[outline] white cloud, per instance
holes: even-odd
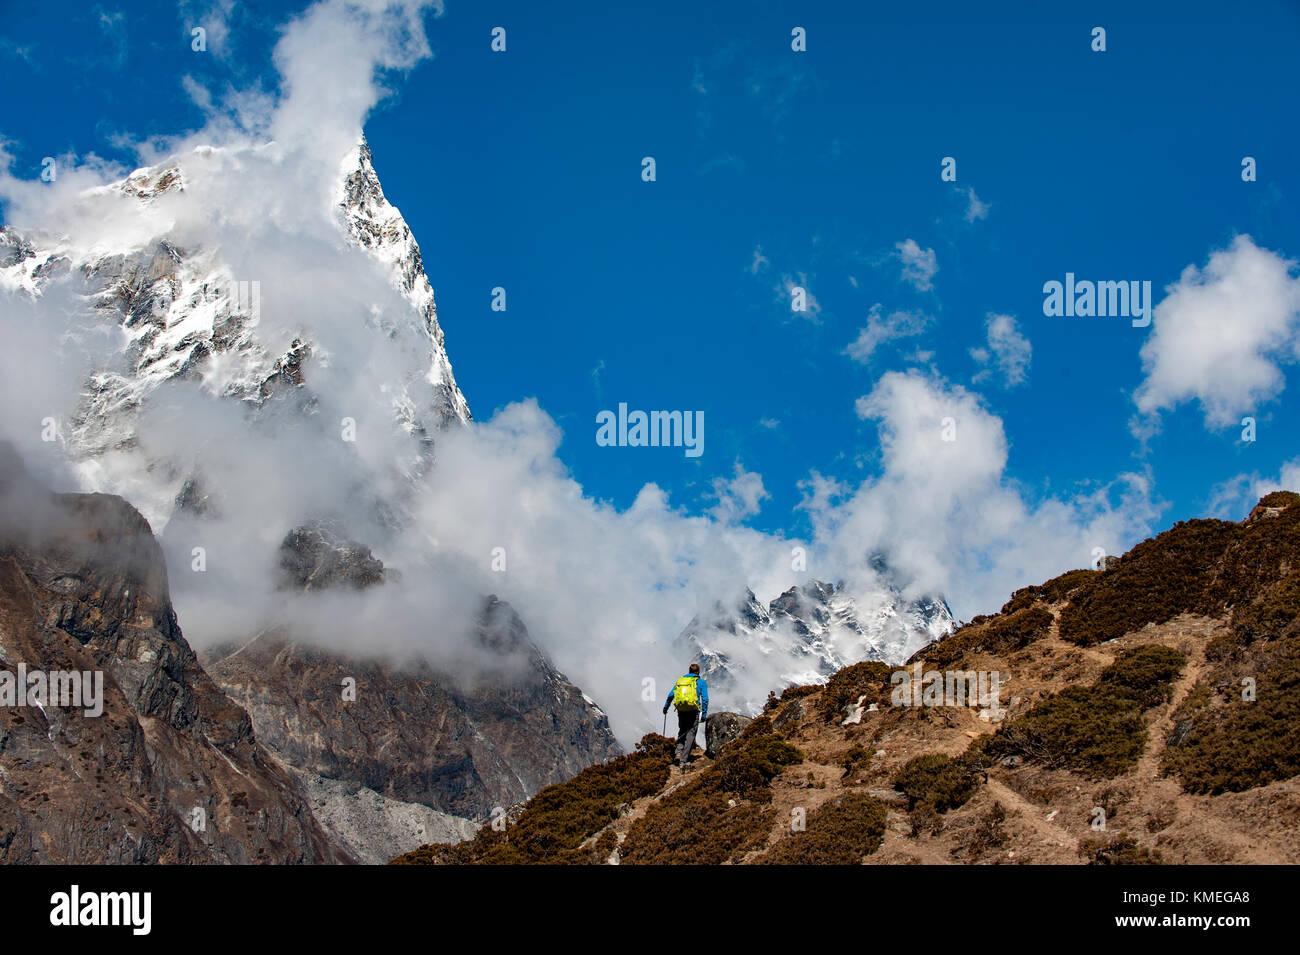
[[[1292,275],[1297,263],[1256,245],[1249,236],[1238,236],[1228,249],[1213,251],[1203,271],[1190,264],[1154,311],[1152,332],[1141,350],[1144,377],[1134,396],[1138,410],[1148,421],[1135,423],[1135,430],[1151,430],[1159,413],[1173,409],[1186,402],[1199,401],[1207,428],[1232,426],[1281,393],[1285,386],[1283,367],[1300,359],[1300,280]]]
[[[194,78],[187,74],[181,78],[182,87],[191,100],[205,115],[213,113],[216,108],[211,92]],[[129,139],[123,142],[124,148],[131,148]]]
[[[1240,474],[1216,486],[1210,495],[1209,514],[1215,517],[1228,520],[1240,520],[1247,516],[1250,510],[1264,495],[1277,490],[1300,491],[1300,456],[1283,463],[1276,477],[1261,477],[1258,473]]]
[[[716,498],[717,503],[707,512],[721,523],[732,523],[755,515],[761,510],[761,502],[770,496],[764,486],[761,475],[747,471],[738,460],[734,466],[734,473],[730,479],[719,477],[714,479],[711,497]]]
[[[867,325],[860,329],[857,338],[845,348],[845,352],[852,360],[865,364],[869,362],[879,346],[891,341],[920,335],[930,326],[932,319],[922,312],[897,310],[885,315],[881,303],[876,303],[870,308]]]
[[[820,323],[822,306],[811,290],[808,274],[802,271],[794,272],[784,271],[772,286],[775,301],[785,311],[816,324]],[[756,246],[752,252],[751,261],[745,270],[752,276],[758,277],[772,271],[772,264],[763,251],[762,246]],[[793,310],[796,287],[803,290],[803,309],[798,311]]]
[[[932,287],[932,280],[938,269],[936,254],[932,248],[922,249],[915,240],[910,238],[896,244],[897,256],[902,265],[901,278],[911,284],[919,291],[929,291]]]
[[[93,10],[97,17],[98,24],[106,51],[105,61],[114,68],[120,68],[125,64],[128,56],[128,32],[125,14],[121,11],[109,11],[96,4]]]
[[[228,61],[233,53],[231,22],[235,12],[235,0],[179,0],[178,13],[187,34],[197,27],[204,29],[206,51],[221,60]]]
[[[777,301],[794,315],[816,324],[821,321],[822,306],[810,288],[808,276],[802,272],[793,274],[783,274],[779,283],[775,288]],[[795,297],[797,288],[802,290],[803,306],[801,310],[794,310]]]
[[[1009,315],[990,313],[986,320],[987,347],[970,348],[970,354],[975,361],[984,367],[973,379],[977,383],[987,379],[996,371],[1007,387],[1013,387],[1023,383],[1026,379],[1032,356],[1032,346],[1028,339],[1022,335],[1014,318]]]
[[[974,188],[968,188],[965,190],[968,199],[967,208],[965,214],[965,220],[970,223],[987,218],[990,208],[989,204],[981,201],[976,194]]]
[[[1107,484],[1037,501],[1006,474],[1009,450],[1001,419],[989,412],[977,394],[916,371],[883,375],[872,392],[857,401],[858,415],[878,426],[881,446],[879,473],[854,488],[815,475],[805,485],[804,506],[813,522],[818,557],[852,578],[861,575],[865,557],[874,549],[889,554],[892,565],[912,579],[912,593],[944,593],[959,616],[998,609],[1014,589],[1090,563],[1093,546],[1117,554],[1146,535],[1158,514],[1148,473],[1126,473]]]
[[[292,22],[275,48],[274,61],[282,77],[282,97],[271,124],[272,137],[288,142],[323,141],[330,144],[329,155],[341,155],[355,142],[362,120],[388,91],[383,78],[386,71],[407,71],[431,54],[422,20],[427,10],[442,11],[441,2],[428,3],[417,0],[325,0],[311,7]]]

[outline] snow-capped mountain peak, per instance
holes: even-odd
[[[472,420],[468,404],[455,381],[419,247],[400,212],[386,200],[364,137],[341,159],[329,210],[318,216],[274,204],[262,211],[254,197],[235,210],[221,207],[246,179],[251,193],[278,161],[274,145],[237,148],[201,147],[74,196],[59,221],[77,224],[48,231],[0,228],[0,295],[38,300],[58,287],[80,305],[71,330],[92,362],[78,408],[67,410],[59,433],[78,466],[85,489],[127,492],[157,530],[166,524],[190,475],[184,462],[151,461],[115,466],[113,456],[134,450],[140,409],[169,382],[192,381],[208,394],[254,411],[275,395],[304,385],[303,408],[312,410],[312,374],[350,356],[320,339],[319,310],[277,285],[275,322],[262,321],[267,292],[256,276],[293,274],[259,262],[256,252],[240,243],[239,224],[251,222],[265,231],[257,240],[274,249],[278,234],[294,238],[317,228],[302,241],[306,257],[336,255],[339,248],[360,249],[396,295],[369,295],[358,285],[356,324],[374,327],[402,361],[371,381],[372,396],[413,444],[397,466],[408,478],[427,469],[433,432]],[[330,265],[308,259],[307,265],[329,275]],[[357,275],[350,258],[341,273]]]
[[[894,584],[886,582],[877,590],[855,593],[815,579],[786,591],[765,607],[748,588],[732,608],[718,602],[710,614],[695,617],[678,638],[680,649],[698,658],[718,707],[732,707],[751,712],[759,709],[765,690],[782,685],[820,683],[842,667],[866,660],[901,663],[918,650],[953,631],[956,623],[945,601],[937,596],[908,601]]]

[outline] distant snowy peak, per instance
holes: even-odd
[[[261,283],[236,274],[217,240],[207,241],[189,209],[184,242],[176,236],[177,204],[198,201],[187,190],[191,175],[202,177],[223,168],[234,174],[269,147],[240,150],[204,148],[134,172],[122,180],[84,192],[77,200],[88,235],[64,235],[0,228],[0,292],[39,299],[61,278],[113,334],[101,340],[118,344],[104,351],[87,384],[84,398],[64,436],[81,465],[87,490],[116,490],[101,455],[134,446],[135,418],[146,399],[166,382],[193,380],[210,393],[258,407],[276,393],[309,382],[314,361],[320,361],[308,313],[299,331],[270,340],[261,327]],[[343,242],[363,249],[381,263],[406,306],[357,316],[358,322],[404,344],[414,357],[412,370],[375,385],[385,394],[395,424],[413,439],[411,475],[427,466],[430,433],[472,420],[469,407],[454,378],[419,246],[399,211],[386,200],[364,138],[342,160],[330,215]],[[167,520],[177,494],[190,476],[148,463],[154,486],[134,488],[133,499],[154,525]],[[210,210],[212,221],[220,221],[220,210]],[[125,199],[130,215],[121,216]]]
[[[841,587],[813,580],[800,587],[791,588],[765,607],[749,589],[730,610],[719,602],[710,614],[693,619],[677,640],[681,648],[700,659],[702,670],[726,705],[753,710],[761,701],[757,693],[764,688],[779,689],[781,685],[820,683],[841,668],[867,659],[899,664],[921,648],[953,632],[956,622],[942,597],[907,601],[896,587],[888,584],[873,593],[850,594]]]
[[[422,256],[413,234],[398,210],[387,201],[374,168],[370,148],[364,138],[343,158],[337,204],[341,209],[348,236],[381,260],[390,264],[395,284],[412,304],[423,322],[432,344],[429,381],[437,387],[437,412],[441,425],[452,421],[469,422],[472,417],[466,400],[456,384],[445,346],[444,334],[438,322],[433,290],[424,269]]]

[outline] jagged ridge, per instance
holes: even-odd
[[[775,598],[766,608],[748,588],[734,609],[718,603],[709,618],[694,617],[676,641],[683,655],[700,660],[703,673],[725,704],[752,713],[762,707],[762,697],[745,696],[738,684],[751,684],[755,676],[781,682],[775,688],[823,681],[844,667],[867,659],[899,663],[916,650],[950,634],[956,623],[943,598],[905,599],[897,586],[886,583],[878,593],[851,595],[842,584],[832,585],[814,579]]]

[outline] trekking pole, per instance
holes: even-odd
[[[664,716],[664,726],[663,733],[662,735],[666,737],[666,727],[667,715],[665,711]]]

